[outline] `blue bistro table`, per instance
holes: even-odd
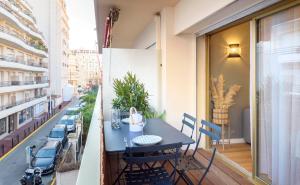
[[[160,119],[148,119],[144,128],[142,132],[129,132],[129,125],[125,123],[120,123],[120,129],[113,129],[111,126],[111,122],[109,121],[104,122],[104,129],[105,149],[107,153],[109,158],[108,163],[110,174],[112,174],[108,180],[110,183],[108,184],[113,184],[117,182],[120,177],[124,168],[121,163],[119,154],[125,152],[126,147],[138,147],[130,141],[140,135],[156,135],[162,137],[162,141],[158,145],[177,143],[181,142],[184,145],[194,144],[194,140],[187,136],[182,133],[164,121]],[[119,170],[123,169],[122,171]]]
[[[158,144],[167,144],[177,143],[181,142],[184,145],[193,144],[195,141],[181,132],[164,121],[160,119],[147,119],[147,123],[142,132],[129,132],[129,124],[120,123],[120,129],[113,129],[111,126],[111,122],[109,121],[104,122],[104,130],[105,148],[106,152],[111,153],[115,153],[124,152],[126,147],[133,147],[137,146],[130,141],[135,137],[141,135],[156,135],[162,137],[162,142]]]

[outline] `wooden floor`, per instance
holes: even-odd
[[[241,144],[233,144],[227,145],[229,144],[224,145],[224,151],[222,145],[218,145],[217,147],[217,151],[222,154],[226,157],[239,165],[245,169],[249,172],[252,173],[252,166],[251,149],[251,145],[243,143]]]
[[[206,177],[202,185],[249,185],[253,184],[250,180],[241,173],[236,170],[233,169],[227,165],[225,163],[223,160],[216,157],[211,167],[209,172]],[[107,181],[105,184],[112,184],[113,180],[117,177],[117,174],[121,171],[119,170],[116,171],[115,167],[116,167],[120,169],[120,165],[122,162],[122,160],[118,160],[119,156],[115,155],[109,155],[107,159],[109,164],[108,164],[106,169]],[[202,164],[207,165],[211,155],[211,152],[201,149],[199,149],[195,156],[197,160],[199,160]],[[197,185],[200,178],[202,174],[202,171],[198,170],[197,171],[193,171],[188,173],[189,178],[192,180],[195,185]],[[184,181],[181,180],[178,184],[181,185],[185,185]],[[124,184],[122,181],[120,184]]]
[[[250,180],[241,173],[231,168],[224,163],[224,161],[218,158],[215,158],[215,159],[212,166],[203,183],[203,185],[249,185],[253,184]],[[208,159],[210,159],[211,153],[207,151],[200,149],[199,149],[197,154],[196,155],[196,159],[198,160],[205,165],[209,164],[208,163]],[[193,182],[194,184],[198,184],[198,182],[203,172],[199,171],[193,171],[188,174],[188,175]],[[183,185],[186,184],[182,181],[180,181],[179,185]]]

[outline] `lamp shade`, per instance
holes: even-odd
[[[240,53],[241,53],[240,45],[238,44],[229,44],[228,51],[228,58],[232,58],[241,57]]]

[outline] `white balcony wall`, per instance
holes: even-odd
[[[137,49],[155,49],[156,39],[156,23],[154,18],[147,26],[144,30],[144,31],[140,33],[136,40],[134,42],[134,48]]]
[[[105,167],[103,163],[104,157],[104,149],[103,132],[102,128],[103,128],[101,104],[101,90],[99,90],[97,96],[93,113],[86,141],[86,143],[82,157],[77,179],[76,181],[76,185],[100,185],[104,184],[103,181]]]
[[[113,88],[113,79],[118,78],[122,78],[127,72],[131,72],[137,75],[137,78],[144,84],[146,89],[150,95],[150,103],[156,110],[160,110],[160,97],[161,99],[160,92],[160,59],[159,61],[160,52],[157,50],[133,49],[103,49],[103,57],[102,55],[103,63],[103,105],[104,119],[109,121],[110,117],[110,113],[112,106],[111,102],[115,96]]]
[[[174,35],[174,8],[165,8],[161,13],[161,40],[162,62],[162,106],[166,111],[166,121],[171,124],[175,127],[179,129],[181,126],[181,122],[182,116],[185,112],[194,116],[196,116],[196,38],[193,34],[188,35],[184,35],[178,36]]]

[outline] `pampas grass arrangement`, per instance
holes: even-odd
[[[226,124],[229,122],[228,118],[229,118],[228,114],[228,110],[233,104],[234,106],[234,97],[236,96],[242,86],[235,84],[229,87],[229,88],[226,94],[225,92],[225,88],[224,90],[225,82],[223,75],[222,74],[217,78],[212,78],[211,83],[212,100],[214,103],[213,118],[213,122],[217,124]]]

